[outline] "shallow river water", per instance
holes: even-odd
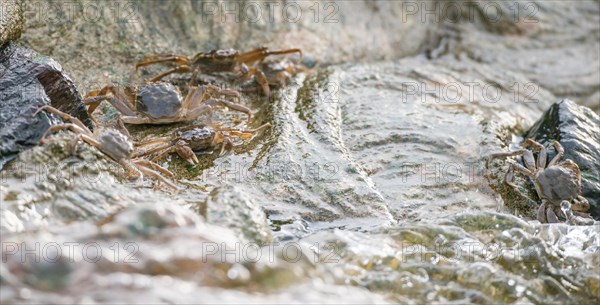
[[[288,86],[274,91],[269,99],[251,93],[241,100],[254,111],[253,127],[269,122],[272,127],[220,157],[216,152],[198,155],[201,164],[193,168],[174,154],[160,162],[176,174],[182,190],[178,192],[152,188],[152,184],[126,181],[121,168],[89,145],[81,145],[73,157],[67,153],[72,134],[60,133],[47,143],[24,152],[3,170],[0,213],[3,257],[0,266],[0,302],[5,303],[311,303],[497,304],[594,304],[600,301],[600,225],[541,224],[524,211],[510,209],[498,191],[506,167],[486,165],[488,154],[518,147],[522,133],[564,94],[536,85],[534,94],[519,87],[540,79],[455,51],[433,57],[406,49],[400,57],[360,61],[345,60],[309,69],[294,76]],[[130,130],[137,140],[166,132],[164,127],[133,126]],[[241,122],[245,116],[219,110],[213,119]],[[35,29],[22,37],[32,48],[38,45]],[[122,65],[106,73],[124,78]],[[185,81],[184,76],[174,76],[174,81]],[[323,54],[318,49],[308,58]],[[62,50],[50,52],[60,58]]]

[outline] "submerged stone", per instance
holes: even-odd
[[[33,116],[36,110],[45,105],[50,105],[83,121],[88,127],[92,128],[92,123],[81,100],[81,96],[77,90],[72,80],[66,74],[60,64],[51,58],[40,55],[31,49],[10,44],[0,51],[0,170],[20,152],[37,144],[50,125],[58,122],[50,119],[44,114]]]
[[[587,198],[591,206],[590,212],[594,218],[600,219],[600,119],[597,114],[587,107],[580,106],[566,99],[552,105],[534,125],[526,133],[526,138],[531,138],[546,146],[555,140],[559,141],[565,150],[563,159],[569,159],[573,161],[579,166],[582,176],[582,195]],[[553,149],[549,149],[548,160],[552,159],[556,153]]]

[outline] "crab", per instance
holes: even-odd
[[[299,63],[303,55],[301,49],[290,49],[271,51],[266,47],[262,47],[243,53],[233,49],[226,49],[214,50],[207,52],[201,52],[190,58],[186,56],[168,53],[154,54],[148,55],[136,65],[136,71],[141,67],[159,63],[171,62],[177,64],[177,66],[153,77],[148,81],[153,82],[158,81],[170,74],[177,73],[193,73],[190,82],[190,87],[195,84],[198,73],[229,72],[237,73],[239,77],[249,78],[254,75],[256,82],[260,84],[265,95],[269,96],[270,92],[268,79],[261,70],[255,66],[249,68],[247,65],[257,62],[261,62],[267,57],[271,55],[281,55],[295,53],[299,53]]]
[[[279,88],[285,86],[293,75],[305,69],[300,65],[296,64],[289,60],[284,59],[279,61],[265,61],[260,63],[256,69],[260,70],[265,77],[268,87],[272,87]],[[245,75],[240,78],[241,83],[249,80],[253,80],[253,83],[260,83],[257,76],[261,74],[250,74]],[[267,95],[271,93],[267,90]],[[264,88],[262,88],[264,93]]]
[[[505,182],[512,187],[517,188],[513,181],[515,172],[530,177],[534,184],[537,195],[542,201],[537,213],[537,219],[543,223],[559,223],[561,218],[573,224],[589,224],[594,222],[589,214],[585,213],[590,207],[589,202],[581,194],[581,175],[580,170],[576,163],[569,159],[563,160],[564,150],[562,146],[558,141],[554,141],[546,147],[532,139],[528,139],[522,144],[522,149],[511,152],[492,154],[489,158],[516,156],[522,156],[525,166],[512,161],[505,177]],[[547,158],[547,151],[548,147],[553,147],[558,154],[546,164]],[[538,151],[538,157],[536,161],[532,152],[527,147],[532,147]]]
[[[144,174],[154,177],[168,186],[173,189],[179,189],[171,182],[162,176],[165,175],[173,178],[174,176],[170,171],[151,161],[135,158],[131,158],[134,152],[134,148],[133,144],[125,134],[113,129],[107,129],[103,131],[96,129],[96,133],[91,132],[80,120],[49,105],[45,105],[38,109],[34,114],[34,116],[43,110],[52,113],[60,117],[65,121],[71,122],[52,126],[45,132],[40,141],[43,144],[48,134],[59,130],[68,129],[76,133],[71,145],[71,154],[75,153],[79,142],[83,141],[95,147],[114,161],[119,164],[129,172],[128,177],[133,173],[137,175],[138,179],[143,179]]]
[[[217,105],[221,105],[233,110],[245,113],[250,121],[252,114],[250,108],[212,96],[217,95],[240,98],[239,92],[231,89],[224,89],[211,85],[195,86],[191,87],[183,100],[179,88],[170,83],[160,82],[141,85],[128,86],[108,85],[99,90],[92,91],[86,95],[83,103],[88,106],[88,113],[92,114],[101,101],[105,100],[112,104],[122,115],[120,119],[125,123],[132,124],[167,124],[194,120],[205,112],[212,113],[212,108]]]
[[[195,165],[199,163],[194,151],[206,150],[221,145],[220,155],[226,150],[233,148],[233,144],[232,137],[246,138],[250,138],[260,130],[271,126],[268,122],[252,130],[222,129],[215,125],[192,125],[181,128],[174,131],[168,136],[156,139],[142,143],[137,146],[139,150],[135,157],[140,157],[154,154],[158,154],[151,161],[156,162],[172,152],[176,152],[180,157],[192,165]],[[143,150],[143,148],[151,145],[151,148]]]

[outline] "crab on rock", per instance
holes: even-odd
[[[534,184],[538,196],[542,202],[538,210],[537,219],[543,223],[559,223],[561,218],[575,224],[589,224],[594,222],[590,215],[585,213],[590,207],[589,202],[581,194],[581,175],[580,170],[576,163],[569,159],[563,160],[564,150],[560,142],[554,141],[547,147],[552,146],[558,154],[547,163],[547,148],[532,139],[527,139],[523,144],[523,148],[517,151],[492,154],[489,158],[516,156],[522,156],[525,166],[512,161],[505,177],[506,184],[516,187],[513,181],[515,172],[530,177]],[[531,147],[538,151],[538,157],[535,161],[533,153],[526,148]]]
[[[239,100],[240,96],[239,92],[229,89],[222,89],[212,85],[194,86],[190,87],[186,97],[182,98],[179,88],[169,83],[163,82],[158,82],[135,86],[121,86],[109,85],[99,90],[93,91],[87,94],[84,104],[89,106],[87,111],[91,114],[97,108],[101,101],[106,100],[110,103],[122,114],[121,119],[124,123],[133,124],[166,124],[193,120],[206,112],[211,113],[213,106],[222,105],[233,110],[245,113],[250,121],[252,114],[249,108],[229,101],[213,97],[216,95],[234,97]]]
[[[76,137],[72,140],[71,153],[75,153],[78,142],[82,140],[87,143],[97,148],[111,159],[119,164],[129,172],[129,175],[135,173],[139,179],[143,179],[144,174],[154,177],[168,186],[174,189],[179,189],[171,182],[162,176],[175,177],[170,171],[153,162],[144,159],[132,158],[134,151],[134,146],[125,135],[116,130],[109,129],[99,132],[93,133],[78,119],[51,106],[46,105],[38,109],[34,114],[35,117],[40,111],[46,111],[54,114],[71,123],[67,123],[51,126],[42,137],[40,142],[43,143],[48,133],[64,129],[68,129],[76,133]]]
[[[188,126],[175,130],[168,136],[148,141],[138,145],[138,151],[135,156],[138,157],[156,154],[152,161],[155,162],[169,154],[175,152],[183,159],[193,165],[198,164],[199,162],[194,152],[204,150],[211,149],[221,144],[221,150],[219,154],[222,154],[224,150],[233,148],[233,144],[232,137],[246,138],[250,138],[260,130],[272,126],[268,123],[251,130],[223,129],[215,126],[207,125],[194,125]]]
[[[136,70],[142,67],[159,63],[165,63],[169,62],[177,64],[177,66],[153,77],[148,81],[153,82],[158,81],[170,74],[177,73],[192,73],[190,83],[190,87],[195,84],[198,73],[229,72],[237,73],[239,77],[249,78],[254,75],[256,82],[260,84],[265,95],[269,96],[270,92],[269,87],[269,81],[261,69],[255,66],[249,68],[247,65],[257,62],[261,62],[267,57],[271,55],[281,55],[294,53],[298,53],[301,61],[302,53],[301,49],[290,49],[271,51],[266,47],[262,47],[243,53],[233,49],[226,49],[214,50],[207,52],[201,52],[190,58],[184,55],[173,54],[169,53],[153,54],[145,56],[143,60],[136,65]]]

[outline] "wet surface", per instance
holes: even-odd
[[[577,164],[582,174],[582,195],[587,198],[591,206],[590,213],[596,218],[600,218],[600,163],[596,161],[600,159],[600,118],[590,109],[576,105],[573,101],[563,100],[551,106],[526,134],[526,138],[531,138],[545,145],[549,144],[554,140],[558,140],[565,150],[564,159],[570,159]],[[548,155],[548,160],[552,160],[556,154],[552,149]]]
[[[45,115],[32,116],[42,105],[50,105],[62,111],[77,117],[88,126],[93,126],[81,101],[81,97],[72,81],[62,68],[60,64],[53,59],[39,54],[32,50],[27,48],[11,44],[0,50],[0,117],[0,134],[2,146],[0,154],[0,171],[6,162],[12,159],[20,152],[37,144],[51,123],[50,119]]]
[[[254,111],[250,125],[243,114],[217,109],[212,119],[229,127],[256,127],[269,122],[272,126],[250,139],[237,139],[232,150],[219,156],[220,146],[198,152],[200,164],[193,167],[174,153],[158,162],[175,173],[182,191],[174,192],[157,187],[151,180],[129,181],[120,167],[89,145],[81,145],[73,157],[67,153],[73,134],[61,131],[49,142],[20,154],[2,173],[1,231],[5,245],[0,270],[1,303],[163,302],[188,303],[423,303],[595,304],[600,300],[600,225],[540,224],[533,215],[538,206],[528,180],[516,177],[517,190],[507,186],[503,180],[509,164],[501,160],[485,163],[490,153],[518,149],[527,130],[570,89],[580,105],[593,98],[594,72],[586,72],[597,60],[586,50],[597,48],[592,17],[569,24],[568,16],[585,16],[590,2],[576,2],[569,11],[540,4],[542,22],[536,28],[510,19],[495,24],[481,19],[452,26],[390,18],[399,8],[392,2],[353,2],[340,8],[341,22],[327,27],[306,22],[297,24],[275,23],[268,30],[251,23],[224,23],[186,17],[199,9],[197,2],[164,2],[138,8],[139,23],[86,23],[79,20],[60,28],[74,35],[61,39],[62,48],[52,48],[42,34],[57,34],[60,27],[30,23],[22,41],[59,59],[74,73],[79,88],[97,88],[110,81],[138,80],[149,75],[133,75],[134,63],[145,53],[167,50],[187,54],[213,47],[253,48],[256,41],[274,48],[299,47],[320,64],[296,75],[269,98],[250,92],[240,102]],[[546,74],[564,54],[540,56],[554,42],[561,51],[573,40],[560,33],[587,28],[579,39],[586,48],[572,48],[572,62],[574,78]],[[54,261],[21,261],[21,241],[31,248],[57,243],[63,251]],[[135,141],[167,135],[174,126],[128,126]],[[105,103],[98,108],[99,118],[113,121],[117,112]],[[534,94],[514,87],[539,82]],[[534,50],[525,63],[516,61],[526,49]],[[62,247],[68,241],[80,247],[73,254]],[[186,74],[166,79],[186,85]],[[581,132],[565,131],[574,138],[587,139]],[[82,45],[105,45],[101,48],[73,48]],[[368,35],[376,31],[393,31],[389,35]]]

